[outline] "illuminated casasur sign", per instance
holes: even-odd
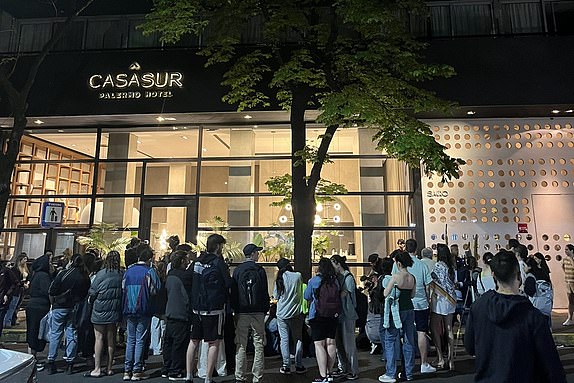
[[[152,98],[169,98],[173,97],[172,89],[183,88],[183,81],[184,77],[181,72],[140,72],[141,67],[137,62],[133,62],[129,68],[132,72],[128,73],[118,73],[96,74],[91,75],[88,80],[88,85],[91,89],[99,91],[98,99],[129,99]]]

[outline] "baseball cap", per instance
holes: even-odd
[[[259,247],[254,244],[250,243],[243,248],[243,252],[245,256],[249,256],[250,255],[254,252],[263,250],[263,248],[261,247]]]

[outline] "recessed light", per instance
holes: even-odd
[[[176,121],[177,119],[173,117],[165,117],[164,119],[167,121]]]
[[[137,140],[137,144],[141,144],[142,142],[143,141]]]
[[[203,153],[204,152],[207,152],[207,149],[206,148],[202,148]]]
[[[165,121],[165,118],[161,116],[159,116],[155,119],[159,122],[161,122]]]
[[[465,113],[468,115],[473,115],[477,112],[470,110]]]
[[[71,147],[76,147],[77,145],[76,144],[72,144]]]
[[[189,137],[185,136],[180,137],[185,140],[188,140],[188,138]]]
[[[61,133],[65,132],[63,131],[65,130],[61,130],[61,129],[56,132]]]
[[[557,110],[555,109],[551,111],[551,113],[556,114],[560,113],[560,110]]]
[[[175,126],[171,128],[174,130],[174,131],[179,129],[178,128],[178,127]]]
[[[41,120],[38,119],[34,121],[34,123],[40,125],[45,123]]]
[[[253,128],[256,128],[254,129],[258,128],[258,125],[253,125]]]
[[[333,216],[333,221],[336,223],[340,223],[341,219],[341,217],[337,215]]]
[[[244,115],[243,118],[246,119],[251,119],[254,118],[250,115]]]
[[[574,112],[574,110],[573,109],[569,109],[564,112],[566,113],[570,113]]]

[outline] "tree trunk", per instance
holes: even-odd
[[[304,281],[306,281],[311,277],[312,257],[312,235],[313,231],[315,210],[314,191],[309,189],[307,185],[306,170],[306,166],[304,161],[296,166],[295,163],[301,161],[301,157],[294,154],[304,149],[306,144],[306,126],[304,118],[304,114],[307,106],[307,97],[301,92],[294,90],[291,111],[292,159],[292,201],[294,225],[294,262],[295,270],[301,272]]]
[[[11,180],[20,148],[20,141],[27,124],[26,111],[26,107],[22,107],[14,111],[14,121],[13,126],[6,149],[0,156],[0,230],[4,230],[4,219],[11,190]]]

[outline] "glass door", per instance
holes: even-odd
[[[171,236],[176,235],[180,238],[180,243],[189,242],[195,242],[197,234],[196,221],[196,206],[195,199],[179,199],[144,199],[140,219],[140,238],[148,240],[156,254],[163,254],[169,251],[169,245],[167,240]]]

